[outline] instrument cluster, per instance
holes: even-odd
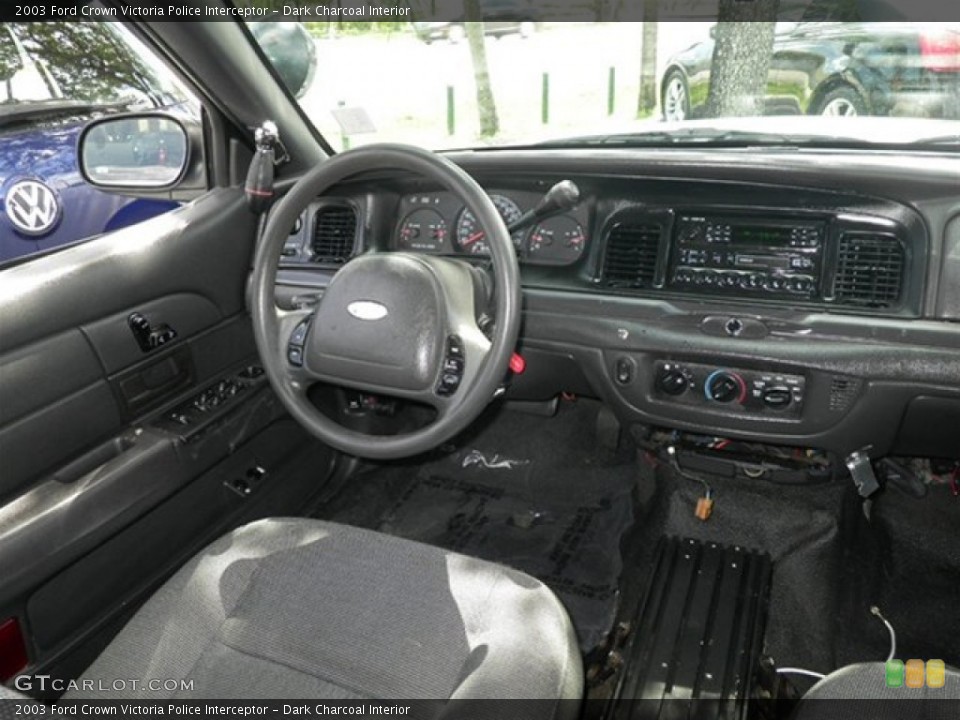
[[[453,255],[489,256],[485,230],[470,211],[450,193],[437,192],[409,195],[401,199],[399,221],[390,245],[397,250]],[[582,204],[569,212],[548,218],[533,226],[514,233],[512,239],[519,260],[527,264],[565,266],[577,262],[583,255],[588,241],[587,230],[587,211]],[[490,192],[490,198],[506,224],[514,222],[535,206],[543,193],[521,192]]]

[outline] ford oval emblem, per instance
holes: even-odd
[[[347,307],[347,311],[354,317],[358,319],[370,321],[380,320],[388,315],[388,310],[383,304],[373,301],[364,300],[350,303]]]

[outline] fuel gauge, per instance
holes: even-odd
[[[444,218],[435,210],[428,208],[420,208],[409,213],[404,219],[399,230],[398,244],[399,248],[419,251],[438,252],[443,250],[444,243],[448,236],[448,227]]]
[[[528,239],[527,248],[529,262],[543,264],[568,265],[579,259],[585,249],[586,237],[582,226],[570,216],[562,215],[544,221],[534,227]]]

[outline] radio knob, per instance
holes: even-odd
[[[708,378],[704,388],[707,399],[715,402],[726,403],[736,400],[743,400],[746,393],[746,386],[742,378],[733,373],[718,370],[711,374]]]
[[[659,389],[666,394],[673,396],[677,396],[683,394],[687,388],[688,382],[687,378],[683,372],[678,369],[672,368],[662,370],[658,378],[657,384]]]

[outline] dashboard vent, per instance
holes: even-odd
[[[890,307],[900,300],[905,262],[904,248],[896,237],[888,235],[846,233],[840,238],[837,269],[834,287],[834,294],[838,303],[877,308]]]
[[[832,377],[830,387],[829,406],[830,412],[846,412],[856,398],[860,391],[861,384],[860,379],[837,375]]]
[[[329,205],[320,208],[315,215],[313,237],[311,242],[312,262],[341,265],[352,256],[357,230],[357,213],[352,207],[344,205]]]
[[[655,276],[663,227],[657,224],[634,224],[620,223],[613,226],[607,237],[602,274],[602,282],[609,287],[652,288]]]

